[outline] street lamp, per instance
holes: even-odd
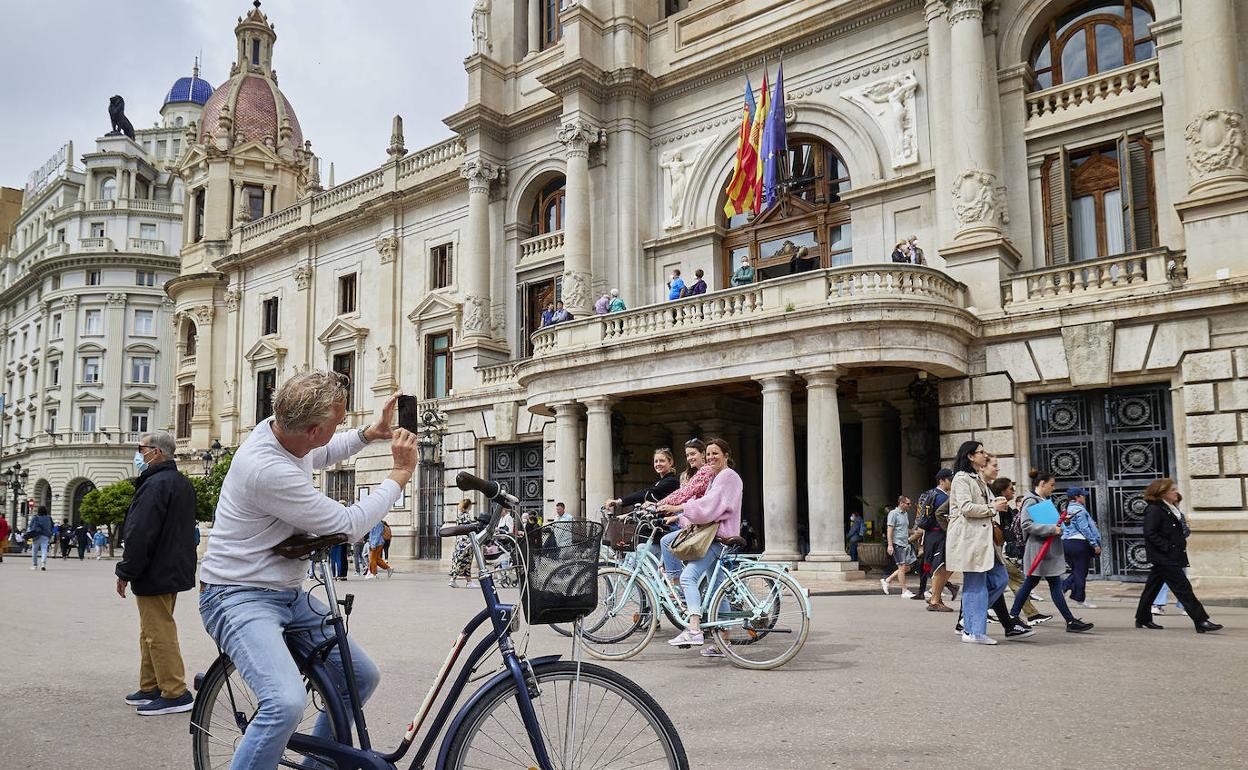
[[[219,462],[225,451],[218,438],[213,442],[210,448],[211,456],[214,463]]]
[[[215,463],[213,455],[211,451],[205,450],[200,458],[203,464],[204,476],[208,475],[211,471]]]

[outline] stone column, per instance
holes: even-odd
[[[858,405],[857,410],[862,418],[862,483],[863,497],[866,501],[866,508],[863,512],[864,520],[874,521],[878,533],[882,520],[879,510],[882,506],[892,506],[891,493],[887,486],[888,472],[888,456],[885,432],[889,412],[883,403],[865,403]]]
[[[211,434],[214,421],[212,379],[214,364],[213,333],[215,310],[213,304],[203,304],[188,309],[197,325],[195,395],[192,412],[190,445],[193,449],[206,448],[211,444],[212,438]]]
[[[612,405],[616,402],[612,397],[601,396],[586,400],[585,405],[587,410],[585,464],[585,515],[591,517],[604,500],[615,497],[612,461],[612,446],[611,423]]]
[[[636,152],[637,144],[636,121],[630,118],[620,121],[620,129],[614,136],[612,157],[619,162],[611,164],[616,176],[617,190],[617,206],[615,214],[617,219],[617,288],[629,308],[642,304],[636,276],[641,258],[641,252],[637,212],[637,163]],[[625,97],[621,107],[630,108],[635,104],[635,99]]]
[[[233,183],[233,196],[231,200],[229,212],[226,219],[231,223],[231,229],[242,224],[239,220],[239,209],[243,199],[243,184],[240,180]]]
[[[264,209],[263,214],[266,216],[274,212],[274,185],[270,184],[263,185],[264,195]]]
[[[465,163],[459,172],[468,182],[468,212],[467,243],[458,276],[458,280],[464,306],[462,325],[464,338],[487,338],[491,336],[491,265],[489,196],[491,183],[499,178],[501,168],[479,157]]]
[[[580,403],[569,401],[550,405],[555,412],[555,502],[565,502],[566,510],[575,518],[584,518],[581,493],[580,422]]]
[[[104,387],[102,408],[98,417],[97,427],[103,431],[121,431],[123,426],[123,417],[121,411],[122,383],[130,381],[128,356],[123,353],[126,334],[127,310],[127,295],[123,293],[108,293],[106,298],[107,306],[104,322],[105,332],[105,343],[108,354],[101,357],[101,365],[111,364],[121,371],[105,371],[102,375],[102,383]],[[106,415],[113,419],[106,422]]]
[[[565,145],[567,154],[564,231],[565,235],[562,298],[566,308],[577,318],[592,312],[591,216],[589,168],[589,148],[598,138],[598,129],[582,119],[573,119],[559,128],[558,139]]]
[[[799,561],[797,523],[797,490],[796,486],[794,430],[791,397],[793,378],[785,373],[757,378],[763,389],[763,503],[766,558],[776,561]]]
[[[540,51],[541,47],[541,0],[528,0],[528,54],[532,55]]]
[[[991,133],[992,121],[991,100],[997,98],[986,56],[983,32],[983,0],[952,0],[949,13],[951,53],[950,89],[951,121],[948,139],[952,143],[955,173],[952,187],[953,209],[957,242],[969,242],[1001,238],[1000,224],[1004,203]]]
[[[841,429],[837,389],[838,370],[831,369],[803,374],[807,384],[807,484],[810,543],[810,552],[807,557],[807,562],[849,562],[845,543],[846,525],[845,521]]]
[[[935,217],[937,232],[934,244],[938,246],[951,242],[955,234],[951,203],[951,190],[954,173],[950,133],[950,31],[945,0],[928,0],[925,9],[929,55],[928,60],[927,99],[933,167],[935,174]]]
[[[1245,143],[1244,102],[1237,66],[1243,55],[1242,39],[1238,39],[1233,0],[1200,0],[1183,4],[1183,57],[1189,121],[1186,130],[1186,153],[1189,176],[1189,194],[1193,197],[1222,192],[1248,192],[1248,147]]]

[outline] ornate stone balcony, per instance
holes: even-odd
[[[520,258],[520,265],[527,265],[547,261],[545,260],[562,258],[565,240],[564,233],[563,230],[541,235],[520,242],[521,253]]]
[[[1033,310],[1137,294],[1143,291],[1162,292],[1182,286],[1187,280],[1186,254],[1162,249],[1156,249],[1017,273],[1001,284],[1003,305],[1006,311]]]
[[[1025,128],[1028,133],[1067,124],[1073,120],[1098,114],[1105,109],[1121,110],[1143,101],[1161,98],[1159,62],[1155,57],[1136,64],[1062,84],[1026,95],[1027,120]]]
[[[506,362],[501,364],[477,368],[478,381],[479,387],[492,387],[515,384],[516,379],[516,362]]]
[[[143,253],[158,255],[165,255],[165,244],[164,240],[147,239],[131,237],[128,240],[128,247],[130,251],[135,251]]]
[[[81,251],[88,252],[109,252],[113,251],[113,242],[110,238],[98,237],[84,238],[79,241]]]

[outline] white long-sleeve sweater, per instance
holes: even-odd
[[[389,478],[359,502],[345,507],[321,493],[312,485],[312,471],[343,461],[365,447],[356,430],[338,433],[328,444],[298,459],[284,449],[275,437],[271,418],[259,423],[236,453],[223,483],[207,551],[198,573],[201,580],[209,584],[250,586],[276,590],[298,589],[307,570],[304,562],[277,556],[271,548],[296,533],[326,534],[347,532],[353,543],[363,537],[389,511],[400,495],[400,487]]]

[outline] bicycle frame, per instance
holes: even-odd
[[[546,656],[530,661],[517,655],[509,635],[519,619],[519,607],[500,602],[491,576],[486,570],[481,544],[491,537],[497,514],[489,528],[470,537],[481,576],[479,581],[486,605],[460,632],[398,747],[391,753],[373,751],[355,681],[344,617],[331,580],[324,583],[330,602],[332,637],[296,659],[305,675],[325,685],[326,709],[332,710],[338,724],[345,724],[348,708],[361,746],[330,740],[304,733],[294,733],[287,745],[294,751],[330,759],[339,770],[385,770],[395,767],[409,751],[469,640],[488,619],[489,631],[466,656],[408,769],[420,770],[439,737],[444,735],[435,767],[444,767],[452,740],[469,711],[495,683],[511,678],[517,686],[517,704],[536,757],[542,770],[553,770],[543,739],[531,697],[536,694],[536,682],[532,677],[533,665],[558,660],[561,656]],[[486,681],[456,713],[448,731],[443,729],[474,671],[495,644],[502,654],[503,669]],[[347,684],[347,704],[343,702],[325,658],[335,646],[339,651]],[[323,553],[318,561],[329,562]]]

